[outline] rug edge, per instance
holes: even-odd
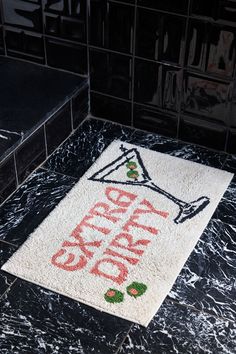
[[[35,285],[53,292],[56,294],[59,294],[79,303],[81,303],[86,306],[93,308],[101,312],[117,317],[122,318],[122,319],[132,323],[135,323],[144,327],[147,328],[153,317],[152,315],[151,319],[147,319],[143,321],[139,321],[138,319],[130,318],[120,315],[118,315],[114,312],[109,310],[105,310],[105,309],[93,304],[86,299],[84,299],[80,297],[76,298],[76,299],[65,293],[52,287],[48,287],[44,285],[37,281],[37,282],[21,275],[18,275],[17,272],[10,271],[7,269],[7,265],[8,261],[3,264],[0,269],[6,272],[19,278],[20,279],[25,281],[29,283],[33,283]],[[156,313],[162,304],[164,302],[162,302],[159,306],[157,310],[154,312]],[[7,290],[6,293],[8,292]]]

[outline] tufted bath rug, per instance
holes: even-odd
[[[13,256],[3,265],[2,269],[21,278],[59,293],[103,311],[146,326],[151,320],[170,290],[175,280],[202,233],[227,187],[233,175],[227,172],[118,141],[114,140],[68,194],[31,235]]]

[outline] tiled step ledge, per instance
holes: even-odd
[[[61,143],[72,133],[87,116],[89,110],[88,87],[88,83],[87,83],[77,91],[66,101],[34,131],[23,141],[7,156],[0,162],[0,205],[18,188],[31,173],[46,160]]]

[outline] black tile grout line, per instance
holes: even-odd
[[[73,114],[73,102],[71,98],[70,101],[70,117],[71,127],[71,131],[75,130],[74,129]]]
[[[173,140],[178,143],[186,146],[199,147],[206,151],[208,150],[213,153],[217,153],[219,155],[226,155],[225,158],[227,158],[232,155],[224,151],[217,150],[201,145],[191,142],[186,141],[171,137],[167,136],[143,129],[138,128],[129,126],[130,125],[125,125],[118,122],[114,122],[105,118],[101,117],[94,116],[91,114],[86,117],[86,120],[92,119],[96,120],[100,120],[111,124],[115,124],[126,128],[133,129],[136,131],[140,131],[149,134],[156,135],[160,137],[168,139]]]
[[[40,1],[41,6],[41,10],[42,22],[42,32],[43,40],[44,56],[45,64],[47,67],[48,62],[47,61],[47,55],[46,46],[45,33],[44,18],[43,2],[43,0]]]
[[[42,65],[45,65],[45,57],[40,55],[34,55],[30,53],[25,52],[18,50],[13,49],[9,49],[9,51],[7,51],[7,55],[5,56],[9,56],[8,54],[10,53],[11,56],[17,59],[20,54],[20,57],[23,57],[23,60],[25,60],[25,58],[33,63],[38,63]],[[34,60],[36,59],[37,61]]]
[[[177,127],[176,138],[179,139],[180,133],[180,125],[181,119],[182,103],[184,106],[185,98],[185,94],[184,85],[185,79],[184,81],[185,68],[186,52],[188,36],[189,24],[189,16],[190,12],[191,0],[188,0],[188,4],[187,15],[185,26],[184,41],[182,54],[181,67],[181,72],[180,99],[178,105],[178,118]]]
[[[121,5],[125,5],[129,7],[135,7],[135,2],[137,0],[133,0],[135,1],[133,3],[128,3],[121,0],[121,1],[112,0],[108,0],[110,4],[111,3],[114,3],[118,5],[121,4]]]
[[[71,137],[80,126],[84,123],[87,118],[87,115],[81,122],[76,129],[71,131],[71,132],[57,147],[46,159],[33,170],[32,171],[23,182],[19,184],[15,190],[5,199],[4,199],[2,203],[0,203],[0,207],[3,207],[6,202],[13,196],[13,194],[17,192],[23,184],[27,182],[37,170],[41,168],[45,170],[43,167],[43,164],[45,164],[47,160],[51,157],[53,153],[63,145],[67,139]],[[51,173],[55,173],[54,172],[53,170],[47,170],[50,171]],[[67,176],[70,177],[72,176]]]
[[[0,0],[0,24],[3,25],[4,21],[3,15],[3,11],[2,0]]]
[[[44,137],[44,144],[45,148],[46,160],[48,156],[48,152],[47,139],[46,128],[46,124],[43,125]]]
[[[90,35],[90,4],[91,4],[90,0],[86,0],[86,37],[86,41],[87,49],[86,47],[87,53],[87,66],[88,84],[88,110],[89,114],[91,110],[90,97],[91,86],[90,73],[90,49],[89,45],[90,39],[89,41]]]
[[[227,150],[227,149],[229,141],[230,129],[230,125],[227,124],[226,129],[226,135],[224,149],[225,153]],[[227,120],[227,115],[225,112],[226,118]]]
[[[132,52],[133,50],[131,65],[131,127],[135,126],[134,125],[134,94],[135,86],[134,88],[135,82],[135,62],[136,44],[136,38],[137,20],[137,0],[135,0],[134,17],[133,37],[132,46]]]
[[[121,343],[118,348],[114,353],[115,354],[119,354],[121,349],[127,338],[130,332],[134,325],[134,323],[131,323],[130,327],[124,337]]]
[[[55,111],[46,118],[46,120],[40,123],[39,126],[28,135],[27,135],[25,139],[21,140],[21,142],[1,160],[0,161],[0,167],[2,163],[4,163],[7,158],[11,157],[12,154],[25,142],[35,133],[45,124],[56,114],[67,104],[68,104],[70,100],[76,96],[82,91],[87,88],[87,83],[84,83],[83,86],[82,86],[71,94],[59,107],[57,107]]]
[[[76,46],[76,45],[80,46],[85,47],[87,46],[86,42],[70,40],[71,39],[55,36],[50,35],[46,33],[44,34],[45,38],[45,39],[49,39],[57,41],[63,43],[63,42],[66,43]],[[34,34],[37,32],[26,31],[26,32],[30,32]],[[11,26],[9,26],[12,28],[15,28]]]
[[[66,43],[85,47],[86,45],[86,43],[81,41],[77,41],[62,37],[56,36],[51,35],[47,33],[42,29],[42,31],[40,32],[33,31],[29,29],[20,27],[21,26],[15,26],[11,24],[6,23],[1,25],[5,27],[5,30],[8,29],[16,32],[16,30],[20,30],[23,31],[23,32],[33,36],[33,35],[39,37],[39,38],[44,36],[46,38],[58,41],[64,43],[62,42]],[[33,54],[32,56],[34,56]]]
[[[9,246],[16,247],[20,247],[17,245],[4,240],[0,239],[0,244],[3,243],[8,245]]]
[[[102,92],[91,89],[90,92],[90,93],[94,93],[97,94],[111,98],[122,101],[128,103],[132,104],[130,103],[132,103],[131,100],[126,99],[111,95],[106,93],[102,93]]]
[[[7,52],[6,46],[5,33],[4,20],[4,16],[3,7],[2,0],[0,0],[0,7],[2,22],[3,38],[4,52],[4,56],[6,56]]]
[[[132,53],[128,53],[117,50],[112,49],[105,47],[96,46],[91,44],[89,44],[89,48],[90,50],[94,50],[103,52],[107,52],[113,54],[115,54],[128,57],[131,59],[132,59],[133,55]]]
[[[13,156],[14,166],[15,174],[16,184],[16,188],[19,184],[18,173],[17,169],[16,158],[15,152],[14,150],[12,154]]]

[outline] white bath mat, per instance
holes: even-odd
[[[57,292],[101,310],[143,325],[147,326],[170,290],[175,280],[202,233],[227,187],[233,175],[223,171],[135,146],[115,140],[105,151],[68,194],[32,234],[14,255],[3,265],[2,269],[19,277]]]

